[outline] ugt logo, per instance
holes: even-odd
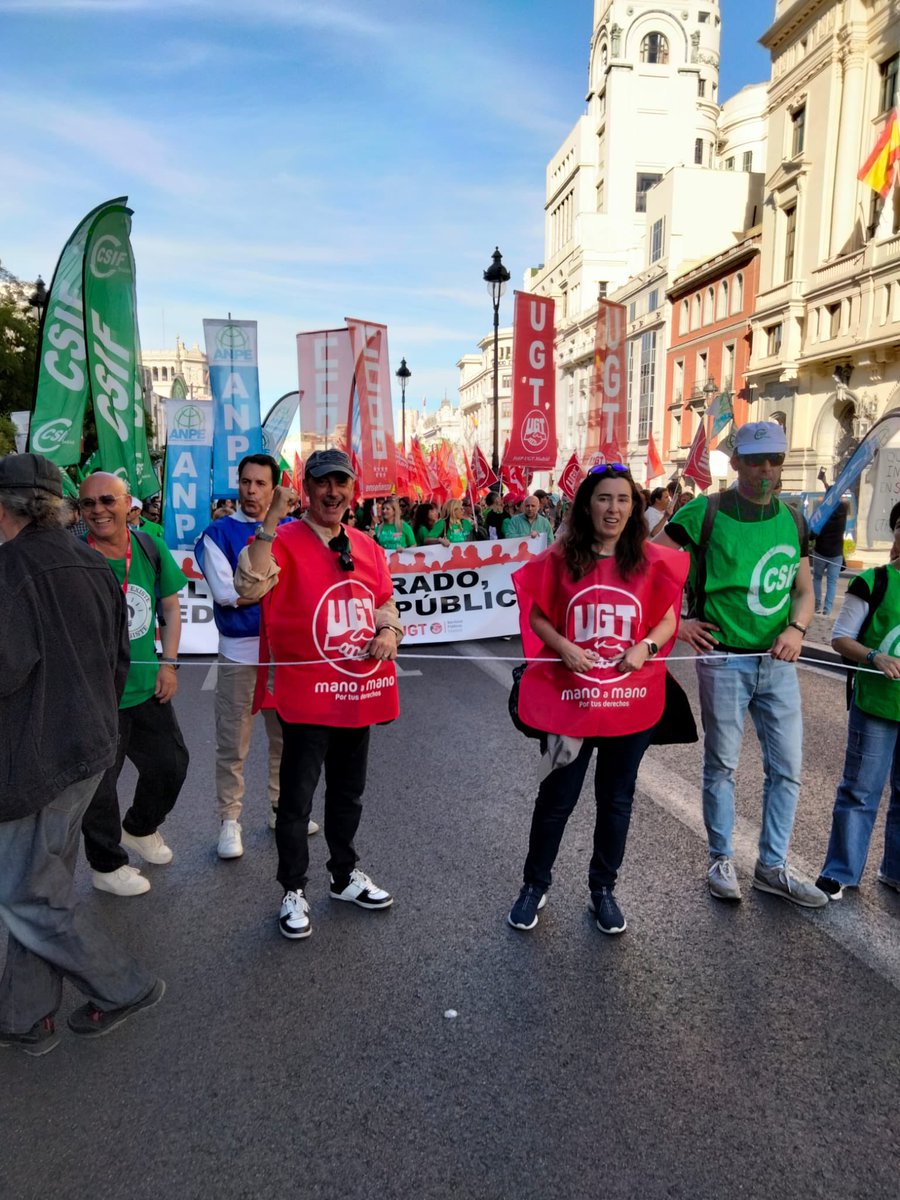
[[[549,442],[549,426],[546,416],[539,411],[528,414],[522,426],[522,441],[526,448],[533,453],[539,453],[545,449]]]
[[[614,665],[624,652],[634,643],[636,630],[640,627],[642,610],[640,602],[635,595],[623,589],[607,585],[594,585],[583,589],[574,596],[568,606],[565,621],[565,636],[582,650],[595,652],[602,662],[588,673],[578,673],[580,677],[595,685],[607,685],[623,678]]]
[[[377,671],[380,665],[377,659],[366,657],[366,648],[375,635],[375,596],[369,588],[355,580],[347,580],[334,585],[326,591],[320,600],[313,619],[313,637],[318,654],[339,672],[357,678],[367,677]]]

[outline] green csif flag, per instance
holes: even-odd
[[[103,469],[123,477],[133,495],[142,499],[160,490],[153,470],[146,441],[135,296],[134,261],[130,245],[131,211],[123,205],[107,207],[91,224],[86,241],[83,263],[84,322],[89,382],[97,430],[99,458]]]
[[[80,462],[85,407],[89,396],[86,357],[83,293],[83,265],[85,245],[92,225],[101,214],[124,203],[124,198],[118,198],[97,207],[82,220],[65,245],[53,276],[41,329],[36,381],[35,405],[30,428],[29,447],[32,452],[40,453],[61,467]]]

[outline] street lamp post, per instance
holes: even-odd
[[[718,390],[714,377],[710,376],[703,388],[705,403],[705,407],[707,410],[715,398]]]
[[[406,412],[405,397],[407,384],[412,374],[408,368],[405,358],[401,358],[401,365],[395,373],[400,383],[401,391],[402,431],[402,440],[403,454],[406,455]]]
[[[34,311],[36,320],[39,326],[47,303],[48,297],[47,289],[41,276],[39,275],[35,283],[35,290],[29,298],[28,302]]]
[[[500,475],[499,438],[499,390],[498,386],[499,354],[498,342],[499,338],[499,310],[500,300],[506,289],[506,285],[510,278],[510,272],[503,266],[501,252],[495,247],[491,265],[482,273],[493,305],[494,358],[493,365],[493,437],[492,470],[499,481]]]

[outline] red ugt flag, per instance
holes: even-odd
[[[580,465],[577,454],[573,453],[563,470],[559,480],[559,487],[563,496],[572,501],[581,482],[585,478],[585,474]]]
[[[473,451],[471,463],[474,486],[482,491],[490,487],[497,479],[480,447],[476,445]]]
[[[687,464],[683,473],[686,478],[693,478],[701,490],[705,490],[711,487],[712,479],[709,469],[709,463],[708,444],[705,431],[705,422],[701,421],[690,448]]]

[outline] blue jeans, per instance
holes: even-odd
[[[848,737],[843,776],[836,795],[828,851],[822,874],[844,885],[858,886],[865,867],[870,841],[884,785],[890,772],[890,797],[886,822],[884,855],[880,869],[885,878],[900,882],[900,752],[898,740],[899,723],[862,712],[853,702],[849,712]]]
[[[594,782],[596,813],[592,855],[588,875],[589,889],[593,892],[604,886],[614,887],[624,855],[639,765],[652,737],[652,729],[617,737],[585,739],[580,752],[572,762],[551,772],[541,783],[532,819],[528,852],[523,872],[524,882],[546,891],[552,883],[552,870],[567,822],[578,801],[591,758],[596,748],[598,753]]]
[[[762,800],[762,823],[758,847],[759,861],[768,868],[785,864],[798,799],[802,762],[802,720],[796,666],[767,656],[734,655],[698,660],[697,669],[702,720],[705,733],[703,776],[703,809],[711,858],[733,855],[732,836],[735,817],[734,780],[742,744],[745,713],[750,712],[762,750],[765,779]]]
[[[844,556],[840,555],[832,557],[822,556],[814,551],[812,557],[814,598],[816,611],[823,610],[825,614],[829,614],[833,606],[839,577]],[[824,606],[821,602],[822,577],[826,577],[826,589]]]

